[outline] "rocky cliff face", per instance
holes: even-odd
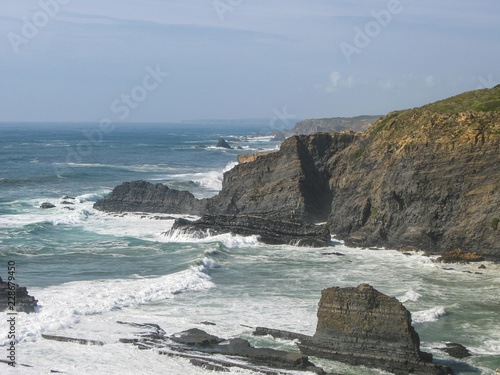
[[[316,332],[312,338],[302,338],[299,347],[304,354],[327,358],[356,365],[365,365],[369,367],[376,367],[395,374],[449,374],[453,372],[448,367],[432,363],[432,355],[420,352],[420,344],[419,337],[411,325],[411,313],[395,298],[382,294],[369,285],[362,284],[355,288],[341,288],[335,287],[323,290],[317,314],[318,320]]]
[[[97,208],[110,211],[126,210],[199,214],[239,214],[259,216],[282,220],[314,222],[328,221],[330,231],[351,245],[402,248],[409,245],[439,253],[460,248],[465,252],[476,251],[490,260],[500,260],[500,85],[492,89],[477,90],[419,108],[391,113],[375,122],[366,132],[318,133],[307,136],[294,136],[283,142],[280,151],[256,157],[254,161],[238,165],[224,175],[223,188],[217,197],[198,201],[190,193],[173,191],[161,186],[140,184],[118,187],[109,200],[95,203]]]

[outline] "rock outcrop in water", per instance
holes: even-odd
[[[317,314],[318,318],[316,333],[310,338],[302,338],[298,348],[305,354],[339,361],[354,365],[361,365],[378,368],[396,374],[419,374],[423,375],[438,374],[452,374],[451,369],[445,366],[432,363],[432,355],[420,351],[420,339],[411,324],[411,313],[395,298],[382,294],[369,285],[362,284],[355,288],[340,288],[336,287],[323,290]]]
[[[171,204],[175,209],[170,213],[251,215],[283,220],[313,223],[327,221],[331,232],[352,246],[383,246],[397,249],[412,246],[419,249],[442,253],[459,248],[465,253],[474,252],[488,260],[500,261],[500,127],[500,85],[492,89],[477,90],[415,109],[393,112],[375,122],[366,132],[318,133],[307,136],[294,136],[283,142],[279,151],[255,157],[253,161],[238,165],[224,175],[222,190],[216,197],[199,201],[186,192],[156,198],[158,205],[138,195],[131,205],[123,188],[115,192],[109,200],[97,202],[95,207],[107,211],[138,211],[163,212]],[[156,191],[156,185],[152,185],[142,194],[146,196]]]
[[[315,225],[278,220],[269,219],[256,216],[240,215],[217,215],[213,216],[207,215],[196,221],[191,221],[183,219],[177,219],[171,229],[167,234],[174,234],[179,232],[193,235],[198,238],[226,233],[230,233],[234,235],[250,236],[255,235],[259,236],[261,242],[268,244],[287,244],[296,246],[319,247],[331,246],[331,237],[328,228],[324,225]]]
[[[35,312],[35,308],[38,301],[33,297],[29,295],[26,287],[21,287],[17,284],[2,281],[0,276],[0,311],[15,312],[25,312],[30,313]]]

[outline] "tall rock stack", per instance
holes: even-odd
[[[331,359],[351,364],[377,368],[397,374],[452,374],[451,369],[445,366],[432,363],[432,355],[419,351],[420,341],[418,336],[411,324],[411,313],[395,298],[382,294],[369,285],[363,283],[356,288],[344,288],[334,287],[323,290],[317,315],[318,319],[316,332],[312,338],[302,340],[299,346],[304,354]]]

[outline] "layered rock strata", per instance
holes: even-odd
[[[316,333],[310,338],[302,338],[299,347],[304,354],[345,362],[354,365],[361,365],[378,368],[396,374],[451,374],[452,370],[445,366],[432,363],[432,355],[419,351],[420,344],[419,337],[411,324],[411,313],[395,298],[382,294],[369,285],[363,283],[356,288],[340,288],[336,287],[323,290],[317,314],[318,318]]]
[[[409,246],[438,253],[462,249],[463,253],[474,252],[488,260],[500,261],[500,142],[500,85],[492,89],[477,90],[418,108],[390,113],[376,121],[366,132],[318,133],[307,136],[294,136],[283,142],[279,151],[264,155],[255,156],[255,160],[238,165],[224,175],[222,190],[216,197],[197,201],[190,193],[169,191],[156,185],[141,185],[143,192],[129,191],[123,186],[107,200],[95,203],[97,208],[107,211],[140,211],[194,214],[239,214],[310,223],[327,221],[331,232],[351,246],[382,246],[399,249]]]
[[[328,228],[324,225],[315,225],[278,220],[269,219],[256,216],[240,215],[219,215],[213,216],[207,215],[196,221],[191,221],[183,219],[177,219],[170,231],[165,234],[170,235],[178,233],[189,234],[201,238],[226,233],[245,236],[257,235],[261,242],[268,244],[287,244],[296,246],[319,247],[331,246],[331,237]]]

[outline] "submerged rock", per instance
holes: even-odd
[[[40,205],[41,210],[42,209],[49,209],[57,207],[53,204],[49,202],[45,202]]]
[[[214,215],[216,216],[205,215],[199,220],[193,222],[185,219],[177,219],[167,235],[180,231],[180,232],[193,235],[199,238],[226,233],[245,236],[257,235],[262,242],[268,244],[287,244],[296,246],[319,247],[331,246],[331,239],[330,234],[326,225],[315,225],[302,223],[269,219],[255,216],[243,215]]]
[[[452,357],[460,359],[468,357],[472,354],[470,352],[467,348],[460,344],[456,343],[446,343],[446,347],[442,348],[437,348],[440,350],[445,352]]]
[[[436,374],[452,374],[452,370],[446,366],[432,363],[432,355],[420,351],[420,342],[419,337],[411,324],[411,313],[395,298],[382,294],[369,285],[362,284],[355,288],[340,288],[336,287],[323,290],[317,314],[318,318],[316,332],[313,337],[300,340],[299,347],[304,354],[330,359],[354,365],[360,365],[377,368],[397,374],[405,375],[410,373],[423,375]]]

